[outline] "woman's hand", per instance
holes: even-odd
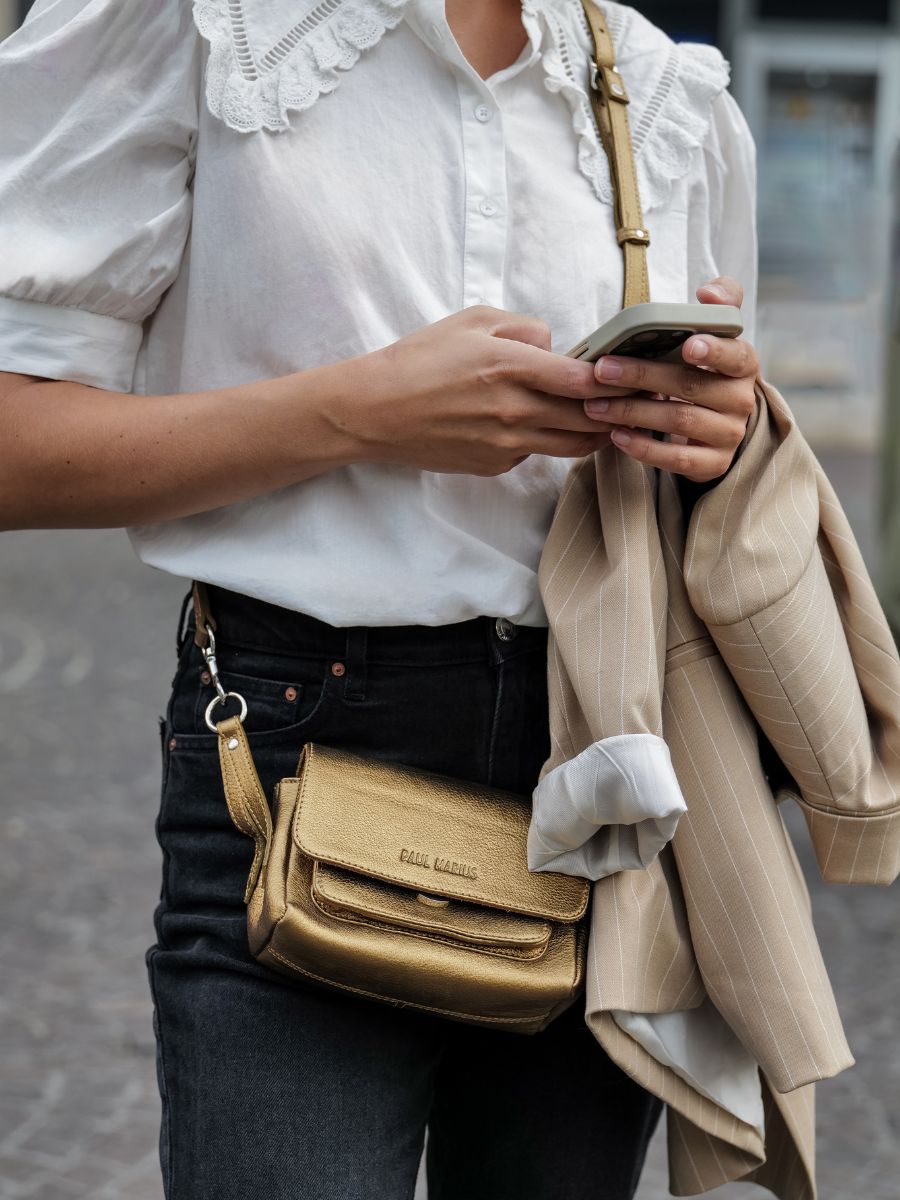
[[[411,333],[396,342],[353,362],[351,382],[335,388],[324,416],[348,443],[347,461],[391,462],[437,472],[495,476],[510,470],[532,454],[569,458],[586,456],[609,442],[609,427],[587,415],[583,404],[591,398],[628,396],[634,389],[597,382],[592,365],[551,351],[551,330],[541,319],[485,306],[472,306]],[[337,364],[346,379],[347,365]]]
[[[681,348],[685,364],[657,363],[636,358],[603,356],[595,365],[596,380],[630,388],[634,392],[653,393],[649,398],[633,394],[619,399],[585,401],[585,412],[611,430],[611,439],[624,453],[651,465],[701,483],[717,479],[728,470],[745,435],[748,420],[755,407],[754,382],[760,367],[754,347],[745,340],[705,334],[689,337]],[[722,277],[696,290],[701,302],[740,306],[744,297],[741,283],[730,277]],[[659,441],[641,430],[657,431],[672,435],[673,441]]]

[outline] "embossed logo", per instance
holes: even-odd
[[[434,870],[444,872],[456,875],[473,880],[478,878],[477,869],[469,864],[436,857],[434,865]]]
[[[406,863],[427,868],[431,868],[431,863],[429,857],[426,853],[411,849],[405,848],[400,851],[400,861]]]
[[[432,856],[425,852],[410,848],[402,848],[399,856],[400,862],[455,875],[472,880],[478,880],[478,871],[476,867],[466,863],[435,855],[432,862]]]

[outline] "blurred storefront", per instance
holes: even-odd
[[[766,376],[784,390],[804,430],[818,445],[865,449],[877,445],[883,412],[890,287],[891,163],[900,134],[900,4],[895,0],[858,0],[850,6],[826,0],[658,0],[636,6],[678,40],[701,40],[718,44],[733,64],[732,88],[754,133],[758,147],[760,274],[758,347]]]

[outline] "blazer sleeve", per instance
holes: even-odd
[[[706,624],[747,705],[795,784],[793,793],[804,814],[823,878],[834,882],[890,884],[900,872],[900,661],[891,632],[846,516],[830,484],[776,388],[757,379],[757,410],[741,457],[724,479],[697,502],[690,520],[685,555],[685,578],[692,606]]]

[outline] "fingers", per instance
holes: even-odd
[[[493,336],[532,345],[546,352],[551,352],[551,331],[549,325],[541,319],[525,314],[512,313],[482,305],[474,306],[469,310],[482,328]]]
[[[715,447],[722,447],[733,451],[743,438],[747,419],[736,414],[718,412],[700,405],[665,399],[654,400],[629,397],[617,400],[599,400],[586,403],[585,410],[596,414],[603,422],[618,426],[636,427],[680,436]]]
[[[529,440],[529,444],[534,446],[533,453],[562,458],[580,458],[593,453],[609,443],[610,436],[608,432],[594,432],[577,435],[564,433],[551,429],[543,429],[537,431]]]
[[[727,276],[721,276],[698,287],[695,294],[702,303],[717,303],[741,307],[744,296],[743,287],[737,279]]]
[[[648,465],[676,474],[681,474],[697,482],[706,482],[718,478],[729,469],[733,456],[733,451],[719,448],[662,442],[636,430],[616,429],[610,435],[612,442],[628,455]]]
[[[587,363],[548,351],[541,347],[517,340],[502,343],[501,353],[493,354],[481,371],[481,380],[489,385],[506,382],[551,395],[571,399],[584,400],[611,395],[625,395],[636,389],[616,382],[611,389],[609,381],[599,381],[595,376],[593,364]]]
[[[722,345],[736,340],[706,335],[690,338],[689,342],[707,341],[710,347],[706,361],[717,364],[714,369],[704,370],[685,364],[657,362],[628,357],[602,356],[595,365],[596,378],[604,382],[669,395],[722,412],[729,411],[746,416],[752,410],[753,389],[749,382],[755,376],[757,361],[751,344],[738,339],[740,346]],[[727,368],[720,371],[719,363]]]
[[[715,335],[703,334],[691,336],[683,345],[682,354],[685,361],[714,371],[722,375],[734,378],[756,377],[759,367],[759,361],[754,348],[751,343],[741,338],[729,338]]]

